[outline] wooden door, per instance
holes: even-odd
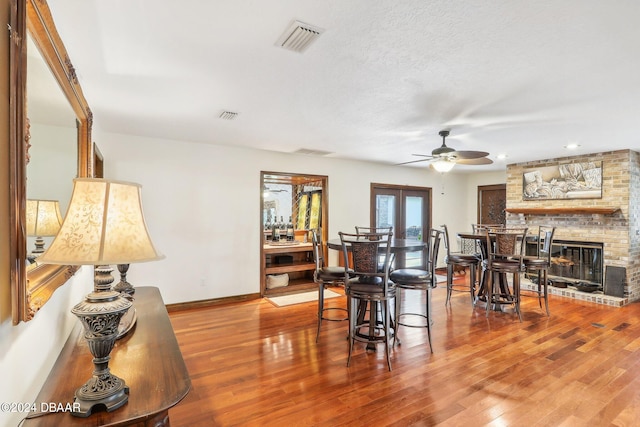
[[[492,185],[478,186],[478,197],[477,204],[478,208],[477,223],[482,224],[505,224],[506,215],[505,211],[506,207],[506,184],[498,184]]]

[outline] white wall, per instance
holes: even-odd
[[[34,402],[71,331],[80,322],[70,311],[93,287],[93,267],[82,267],[66,284],[55,291],[52,297],[31,321],[13,326],[10,318],[0,325],[0,372],[2,376],[2,385],[0,389],[0,402]],[[0,426],[15,426],[27,414],[22,414],[0,411]],[[94,366],[87,366],[87,379],[90,378]]]
[[[318,157],[304,156],[186,142],[169,141],[106,133],[94,129],[94,138],[105,158],[105,177],[140,183],[147,224],[154,243],[166,256],[165,260],[132,265],[127,277],[135,285],[155,285],[160,287],[166,304],[256,293],[260,293],[259,246],[261,239],[260,170],[323,175],[328,175],[329,236],[335,237],[340,230],[352,230],[355,224],[368,224],[371,182],[391,184],[433,187],[433,226],[446,222],[452,230],[469,229],[469,210],[475,215],[475,198],[471,207],[467,196],[468,176],[458,174],[440,175],[426,168],[412,168]]]
[[[402,167],[318,157],[310,157],[192,143],[149,139],[94,131],[94,136],[105,158],[105,177],[136,182],[143,185],[142,195],[148,227],[155,244],[166,256],[165,260],[132,265],[127,278],[135,285],[152,285],[160,287],[165,303],[192,301],[246,294],[259,293],[259,246],[261,239],[260,170],[325,175],[329,176],[329,236],[336,236],[339,230],[352,230],[354,225],[369,223],[370,182],[429,187],[433,189],[433,227],[446,223],[452,232],[467,230],[475,220],[477,186],[504,182],[505,173],[440,175],[428,169]],[[0,368],[5,386],[0,388],[0,402],[29,402],[35,399],[68,335],[78,321],[69,311],[92,287],[92,268],[83,267],[67,284],[56,291],[51,299],[32,321],[15,326],[6,322],[0,326]],[[17,425],[21,414],[0,413],[0,425]]]

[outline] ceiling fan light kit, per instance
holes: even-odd
[[[449,172],[455,166],[455,162],[445,158],[438,160],[431,164],[432,168],[441,173]]]
[[[484,165],[493,163],[493,161],[487,157],[490,153],[481,151],[458,151],[447,146],[445,140],[449,134],[449,130],[443,130],[438,133],[442,138],[442,145],[432,151],[431,155],[415,154],[412,155],[426,158],[402,163],[398,165],[414,163],[425,161],[432,161],[432,167],[437,171],[442,173],[450,171],[454,167],[456,163],[467,165]]]

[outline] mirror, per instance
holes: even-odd
[[[58,201],[60,213],[63,219],[71,196],[72,188],[70,184],[77,174],[77,140],[76,117],[57,82],[53,76],[29,33],[27,33],[27,77],[26,81],[27,115],[30,145],[27,149],[26,184],[26,197],[36,206],[49,206],[35,201]],[[34,226],[27,226],[27,256],[29,260],[37,260],[34,253],[36,238]],[[45,250],[54,238],[51,234],[52,230],[42,238]],[[27,266],[27,274],[37,265],[33,263]],[[26,202],[29,210],[30,202]]]
[[[28,256],[34,245],[26,230],[26,199],[58,200],[63,216],[70,198],[73,178],[92,176],[92,148],[90,141],[92,115],[77,80],[75,72],[53,23],[46,1],[18,0],[12,9],[11,84],[12,118],[10,164],[10,178],[12,197],[11,227],[12,269],[11,274],[13,323],[30,320],[51,296],[53,292],[74,274],[78,267],[29,264]]]
[[[323,191],[326,187],[326,177],[322,176],[293,174],[274,172],[261,172],[262,204],[261,208],[263,232],[266,241],[280,240],[279,234],[274,234],[274,229],[279,229],[281,234],[291,240],[295,236],[286,236],[286,230],[301,231],[315,229],[322,234],[323,225],[322,220],[326,215],[326,207],[322,202]]]

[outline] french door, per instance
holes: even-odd
[[[385,227],[392,226],[394,237],[403,239],[428,240],[428,234],[431,227],[431,188],[389,185],[372,183],[371,188],[371,225],[377,227]],[[395,260],[395,268],[426,268],[427,252],[422,251],[418,252],[397,253]]]

